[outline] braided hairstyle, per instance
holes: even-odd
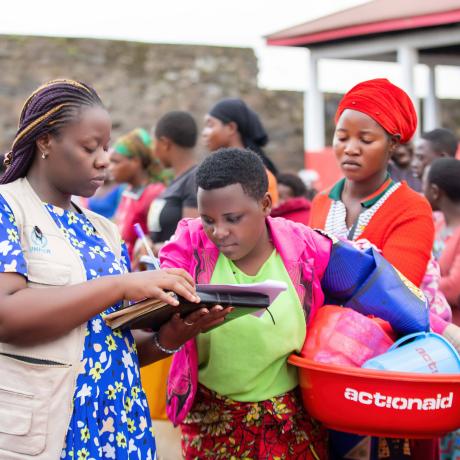
[[[67,79],[56,79],[48,82],[41,86],[30,95],[23,106],[20,117],[18,129],[10,151],[5,154],[4,164],[7,168],[5,173],[0,178],[0,183],[9,183],[26,175],[35,156],[37,139],[45,134],[55,134],[65,125],[77,117],[79,109],[85,106],[104,106],[93,88],[81,82]]]

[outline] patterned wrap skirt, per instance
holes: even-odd
[[[298,390],[296,389],[271,399],[259,402],[238,402],[218,394],[199,384],[194,404],[191,411],[181,425],[183,457],[187,460],[207,459],[220,460],[238,459],[255,460],[282,460],[287,459],[322,460],[326,459],[327,433],[320,423],[310,418],[303,408]]]

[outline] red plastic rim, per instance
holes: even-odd
[[[336,430],[365,435],[402,438],[435,438],[460,428],[460,374],[426,374],[346,367],[330,364],[316,362],[296,355],[291,355],[288,362],[299,368],[299,384],[304,406],[311,416],[322,422],[327,427]]]
[[[332,364],[322,363],[318,362],[293,354],[288,358],[288,362],[296,367],[321,371],[344,376],[348,375],[351,376],[369,378],[378,378],[383,380],[396,381],[394,380],[412,381],[432,383],[433,382],[441,382],[445,383],[452,382],[456,382],[460,383],[460,374],[428,374],[405,372],[400,372],[384,370],[364,369],[360,368],[344,367]]]

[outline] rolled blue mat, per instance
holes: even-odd
[[[326,303],[345,306],[365,315],[373,315],[389,322],[396,333],[402,335],[418,332],[429,331],[429,310],[427,301],[421,290],[400,273],[377,251],[372,248],[362,251],[343,241],[338,241],[333,245],[329,264],[322,280],[322,284],[326,297]]]

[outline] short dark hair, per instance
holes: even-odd
[[[277,175],[277,180],[278,184],[282,184],[286,186],[291,188],[294,197],[306,196],[307,192],[307,189],[304,183],[300,178],[300,177],[295,174],[291,173],[282,173]]]
[[[188,112],[182,111],[171,111],[162,116],[156,125],[155,130],[155,137],[158,139],[162,137],[165,137],[169,139],[178,146],[186,148],[194,148],[197,142],[198,130],[197,125],[193,117]]]
[[[441,158],[434,161],[431,165],[428,175],[428,182],[437,185],[453,202],[460,202],[460,161],[454,158]]]
[[[421,138],[430,142],[435,153],[439,155],[445,153],[451,157],[455,158],[457,150],[458,144],[458,140],[454,134],[454,133],[447,129],[443,128],[438,128],[431,131],[422,134]]]
[[[197,171],[196,177],[197,187],[206,190],[211,190],[228,186],[234,184],[240,184],[247,195],[257,200],[261,200],[264,196],[268,189],[268,180],[266,171],[262,161],[258,155],[247,149],[231,148],[222,148],[213,153],[202,162]]]

